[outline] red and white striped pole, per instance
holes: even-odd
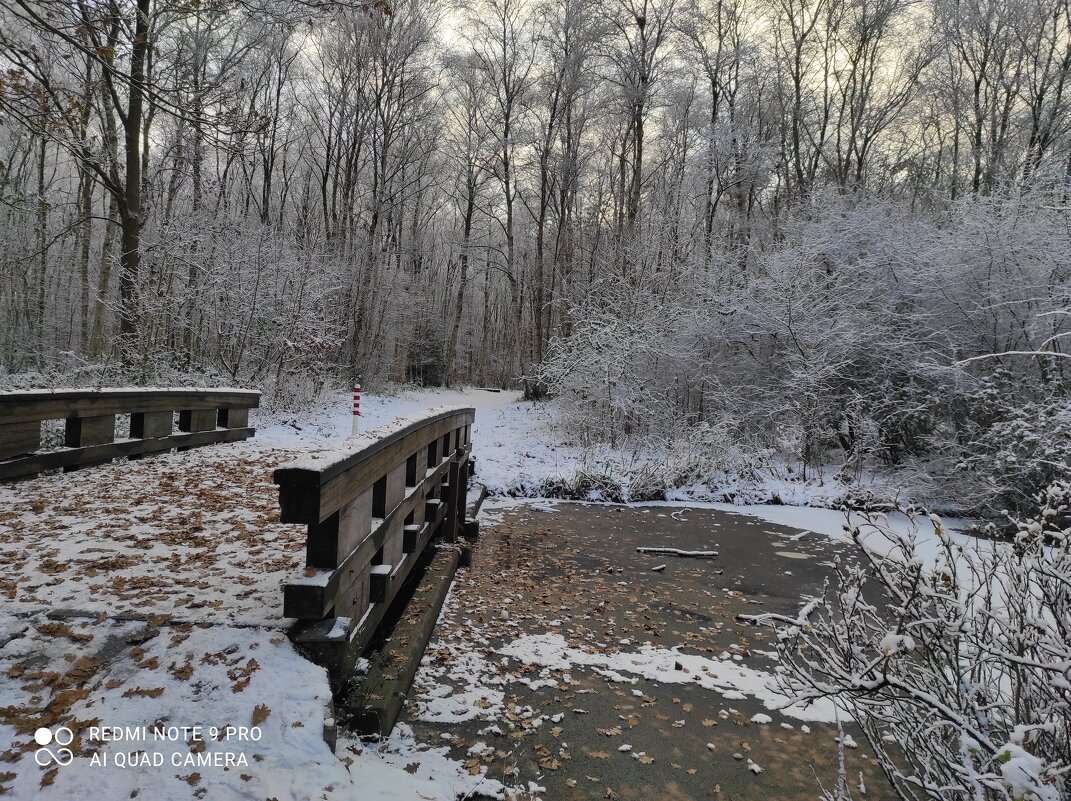
[[[356,435],[359,430],[360,407],[361,397],[361,385],[356,383],[353,393],[352,424],[351,435]]]

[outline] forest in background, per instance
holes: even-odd
[[[804,477],[834,462],[847,480],[878,466],[921,493],[976,511],[1020,507],[1071,463],[1065,344],[1070,325],[1071,5],[1067,0],[508,0],[358,2],[237,0],[0,0],[0,382],[7,386],[194,382],[258,387],[277,405],[297,405],[348,381],[515,386],[554,397],[570,435],[585,443],[664,444],[699,457],[678,479],[713,468],[747,472],[779,460]]]

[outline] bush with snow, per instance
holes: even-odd
[[[938,219],[917,216],[888,199],[827,193],[793,209],[779,237],[750,239],[747,266],[694,269],[685,263],[667,284],[646,273],[632,284],[616,277],[594,286],[572,309],[570,334],[551,341],[539,373],[570,436],[580,444],[639,450],[658,442],[671,462],[687,431],[712,441],[697,481],[710,485],[747,469],[769,470],[773,461],[791,466],[798,483],[833,477],[841,484],[855,484],[876,472],[895,472],[900,487],[932,506],[991,515],[1003,509],[1027,513],[1027,501],[1054,479],[1068,477],[1068,361],[1058,349],[1071,333],[1068,303],[1070,235],[1063,195],[1039,190],[956,202]],[[742,462],[739,454],[766,454]],[[685,484],[667,475],[669,488]]]
[[[1016,521],[1014,542],[983,541],[966,547],[946,536],[935,517],[940,544],[936,558],[923,558],[913,533],[901,534],[872,514],[851,528],[860,559],[839,564],[822,597],[810,600],[797,618],[766,614],[752,619],[778,626],[779,676],[787,694],[799,700],[834,698],[861,727],[900,799],[977,799],[1011,801],[1057,801],[1071,796],[1071,528],[1067,528],[1071,484],[1057,481],[1037,499],[1039,510],[1033,517]],[[850,797],[842,775],[838,796]],[[874,529],[888,542],[875,548]]]

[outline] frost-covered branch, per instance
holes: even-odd
[[[1014,521],[1014,540],[958,545],[936,521],[937,553],[922,550],[914,533],[900,533],[874,515],[852,526],[859,562],[839,565],[820,598],[809,600],[798,616],[758,615],[750,620],[777,628],[783,690],[796,699],[836,698],[864,730],[899,798],[1059,801],[1071,792],[1071,595],[1066,591],[1071,574],[1071,536],[1066,524],[1071,485],[1056,482],[1038,500],[1040,511],[1032,518]],[[875,548],[875,533],[882,535],[882,547]]]

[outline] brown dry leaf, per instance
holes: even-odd
[[[710,719],[704,719],[701,726],[709,728],[717,725],[717,721]]]
[[[540,760],[539,764],[541,768],[548,770],[555,771],[561,767],[559,760],[552,757],[549,757],[544,759]]]
[[[192,786],[198,784],[201,778],[201,774],[198,772],[194,772],[185,778],[185,781]]]
[[[642,764],[647,765],[651,764],[655,761],[654,758],[649,756],[645,754],[642,754],[637,757],[637,760]]]
[[[174,664],[169,669],[170,673],[179,680],[186,681],[190,679],[193,673],[193,669],[191,665],[187,663],[186,665],[180,667]]]
[[[135,688],[132,688],[123,693],[123,697],[141,697],[158,698],[165,692],[164,688],[156,688],[146,689],[139,687]]]
[[[252,726],[258,726],[266,720],[269,716],[271,711],[269,707],[263,704],[259,704],[254,707],[252,715]]]
[[[605,751],[586,751],[587,755],[592,758],[599,759],[605,759],[609,758],[610,754]]]
[[[621,735],[622,730],[619,726],[615,726],[611,728],[596,728],[596,731],[599,733],[609,737]]]

